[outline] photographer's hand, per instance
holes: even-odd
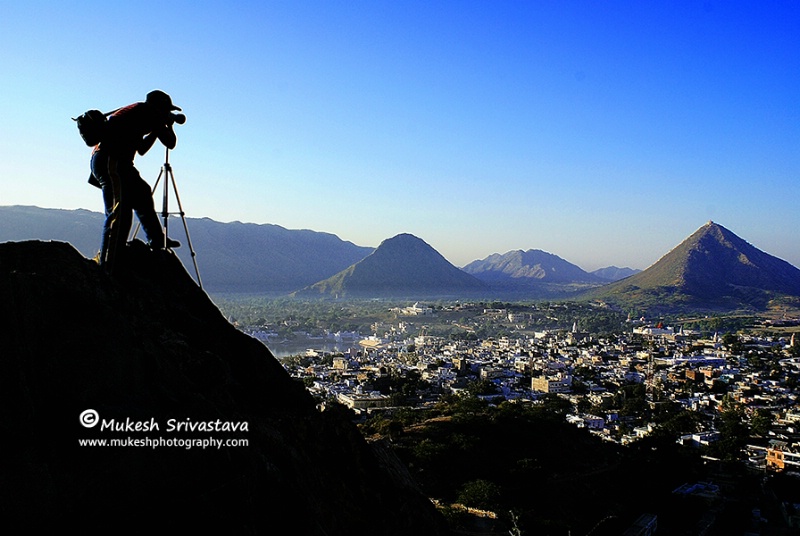
[[[138,155],[145,155],[154,144],[157,138],[167,149],[173,149],[176,145],[177,139],[171,125],[163,125],[152,132],[148,133],[142,140],[137,149]]]
[[[177,140],[176,136],[172,127],[172,123],[167,124],[154,132],[163,145],[169,149],[172,149],[176,146]]]

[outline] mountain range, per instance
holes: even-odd
[[[195,252],[201,281],[205,289],[216,292],[267,293],[289,293],[327,278],[360,260],[372,252],[374,248],[357,246],[332,234],[307,230],[289,230],[277,225],[234,222],[222,223],[206,218],[198,219],[186,218],[192,248]],[[55,240],[69,242],[85,256],[92,258],[98,251],[104,218],[102,214],[84,210],[64,210],[22,206],[0,207],[0,242],[28,240]],[[182,242],[182,246],[175,250],[181,260],[194,273],[191,253],[181,221],[173,217],[168,220],[170,236]]]
[[[273,293],[304,298],[358,298],[387,297],[417,299],[436,298],[497,299],[596,299],[622,308],[659,309],[763,309],[782,304],[800,305],[800,269],[760,250],[720,225],[710,221],[644,271],[612,267],[590,273],[553,254],[536,249],[491,255],[459,269],[421,239],[404,233],[383,241],[378,248],[359,247],[330,234],[304,230],[288,230],[275,225],[221,223],[206,219],[186,219],[199,260],[205,289],[218,292]],[[63,211],[30,207],[0,207],[0,242],[35,238],[70,241],[87,256],[92,256],[98,241],[87,236],[98,236],[103,216],[86,211]],[[177,250],[186,267],[192,267],[188,247]]]
[[[186,218],[192,248],[196,255],[192,258],[181,222],[172,217],[168,220],[170,235],[184,244],[174,251],[192,272],[193,261],[197,261],[199,274],[204,288],[212,292],[269,293],[284,295],[298,291],[307,295],[306,288],[318,283],[317,294],[328,295],[323,289],[335,288],[336,284],[326,280],[351,267],[371,254],[376,248],[359,246],[328,233],[306,230],[290,230],[277,225],[234,222],[222,223],[206,218]],[[55,240],[69,242],[90,259],[97,253],[104,216],[100,213],[83,210],[46,209],[27,206],[0,206],[0,242],[28,240]],[[399,289],[408,289],[408,282],[387,283],[380,275],[380,286],[394,285]],[[592,277],[576,266],[571,265],[570,272],[580,274],[580,278]],[[432,284],[423,282],[415,292],[424,293],[433,288]],[[447,283],[447,293],[465,284]],[[556,279],[559,285],[567,279],[550,277],[541,282],[548,283]],[[565,262],[552,255],[561,262],[555,271],[563,273]],[[547,272],[554,272],[544,260],[540,266]],[[359,274],[351,284],[358,286],[358,280],[368,276]],[[426,248],[411,249],[411,255]],[[421,267],[412,267],[419,275]],[[519,283],[528,278],[516,278]],[[475,286],[474,280],[466,286]],[[390,289],[383,288],[384,295]],[[489,276],[488,283],[494,283]]]

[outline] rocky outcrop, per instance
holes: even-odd
[[[221,530],[230,534],[389,535],[446,533],[442,519],[430,503],[386,458],[385,448],[378,457],[341,409],[321,411],[301,384],[291,379],[267,348],[229,324],[172,253],[152,252],[136,241],[128,249],[124,272],[110,277],[67,243],[30,241],[0,244],[0,387],[5,437],[0,473],[0,513],[5,527],[23,527],[26,533],[74,527],[90,532]],[[87,428],[80,420],[86,410],[96,410],[95,425]],[[125,446],[90,446],[81,440],[128,442]],[[247,442],[238,446],[207,444],[210,440]]]

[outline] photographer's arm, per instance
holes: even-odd
[[[157,137],[155,133],[151,132],[144,137],[141,142],[137,150],[140,155],[146,154],[153,145]]]
[[[176,145],[177,139],[171,124],[162,126],[147,135],[143,138],[137,151],[141,155],[146,154],[154,144],[157,138],[165,146],[169,149],[173,149]]]
[[[163,145],[169,149],[174,149],[177,143],[177,139],[171,123],[170,123],[163,128],[158,130],[156,133],[159,140]]]

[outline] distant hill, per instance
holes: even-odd
[[[204,286],[222,291],[251,292],[290,292],[336,273],[371,253],[373,248],[359,246],[341,239],[333,234],[308,230],[289,230],[277,225],[234,222],[222,223],[205,218],[197,220],[187,220],[192,241],[199,260]],[[181,247],[178,252],[187,267],[191,267],[187,248]],[[182,229],[171,233],[175,237],[181,239]]]
[[[612,282],[620,280],[640,272],[641,270],[627,267],[621,268],[614,266],[603,268],[589,272],[592,274],[606,281],[610,281]]]
[[[654,309],[764,309],[774,304],[776,300],[800,301],[800,270],[787,262],[761,251],[718,223],[708,222],[649,268],[628,278],[588,292],[588,296],[627,306]]]
[[[303,297],[333,296],[338,297],[387,297],[426,297],[456,295],[461,296],[484,290],[485,286],[482,282],[454,266],[433,248],[421,239],[410,234],[401,234],[382,242],[373,253],[339,273],[329,278],[310,286],[294,294]]]
[[[545,284],[566,285],[598,285],[604,283],[604,280],[553,254],[540,250],[532,249],[527,251],[517,250],[508,252],[504,254],[493,254],[482,260],[477,260],[465,266],[463,270],[495,288],[510,290],[528,290]]]
[[[268,293],[273,292],[288,293],[329,277],[363,258],[374,250],[369,247],[363,247],[344,241],[332,234],[307,230],[289,230],[277,225],[234,222],[222,223],[206,218],[200,219],[186,218],[204,289],[214,292]],[[0,242],[31,240],[52,240],[69,242],[86,257],[94,257],[99,247],[104,215],[86,210],[62,210],[23,206],[0,206]],[[169,221],[169,234],[183,244],[175,250],[190,273],[194,276],[194,269],[182,222],[173,216]]]
[[[47,240],[68,242],[85,256],[90,258],[94,257],[99,248],[103,223],[105,218],[103,214],[81,209],[76,210],[46,209],[30,206],[0,206],[0,242],[32,240]]]

